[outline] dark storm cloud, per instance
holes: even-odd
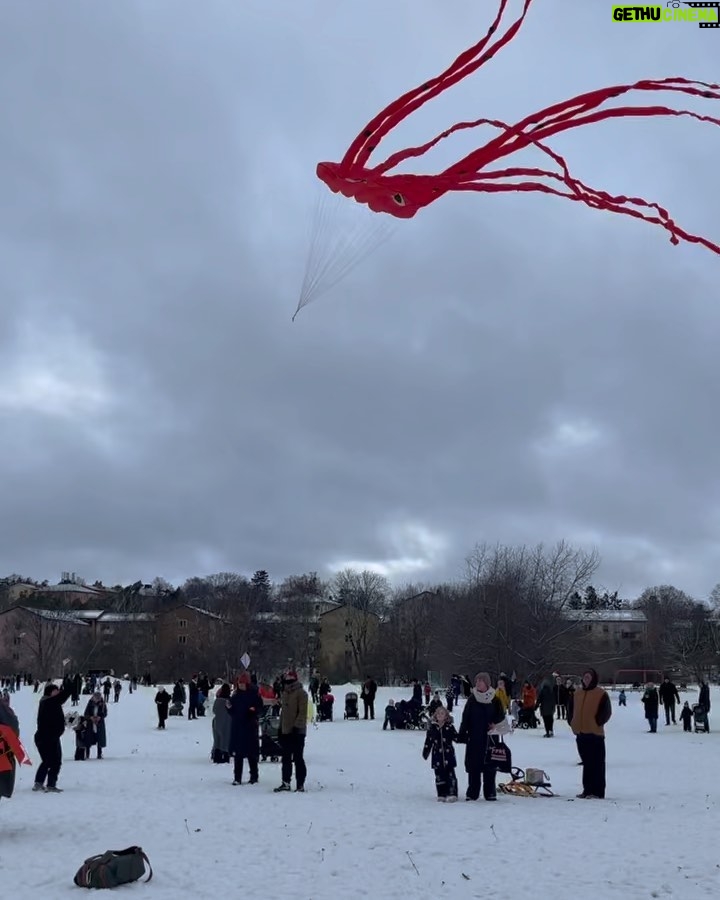
[[[0,569],[53,578],[67,568],[109,581],[264,567],[274,576],[350,562],[384,564],[396,579],[452,576],[475,541],[534,542],[562,537],[598,546],[604,558],[600,579],[630,595],[665,579],[704,596],[720,577],[716,350],[720,336],[715,257],[695,247],[672,248],[658,229],[546,197],[453,197],[408,223],[329,296],[304,309],[291,325],[305,258],[317,159],[338,159],[357,132],[386,102],[446,64],[481,27],[475,3],[455,12],[419,3],[366,3],[362,16],[345,4],[38,3],[3,10],[0,96],[4,113],[0,146],[3,302],[0,306],[0,469],[3,521]],[[411,120],[386,150],[419,142],[457,120],[485,114],[509,119],[593,86],[675,73],[710,79],[719,39],[693,26],[617,26],[603,6],[574,7],[539,3],[517,40],[481,74]],[[718,239],[718,181],[714,175],[720,132],[697,123],[625,120],[562,136],[554,145],[589,184],[663,201],[682,225]],[[434,169],[478,143],[468,135],[433,156]],[[342,205],[332,228],[342,229],[363,211]]]

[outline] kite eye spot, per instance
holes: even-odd
[[[397,193],[392,196],[393,201],[400,206],[406,206],[406,201],[402,194]]]

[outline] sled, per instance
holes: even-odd
[[[511,771],[511,782],[498,784],[498,789],[503,793],[511,795],[533,797],[554,797],[555,795],[551,788],[549,777],[543,770],[533,769],[528,771],[531,775],[527,775],[523,769],[515,767]]]
[[[8,726],[0,726],[0,772],[12,771],[13,765],[13,757],[20,764],[32,765],[31,761],[23,745],[13,730]]]

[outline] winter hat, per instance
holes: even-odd
[[[474,684],[478,679],[482,679],[489,688],[493,685],[492,684],[489,673],[485,672],[480,672],[475,675]]]
[[[239,675],[238,680],[239,684],[249,685],[251,682],[251,678],[249,672],[244,672]]]
[[[284,676],[284,681],[289,682],[296,682],[298,679],[297,673],[293,670],[289,670],[291,671],[286,672]]]
[[[55,690],[58,690],[57,685],[50,683],[45,686],[43,693],[43,696],[46,697],[50,696]]]

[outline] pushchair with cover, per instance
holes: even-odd
[[[359,719],[358,696],[356,692],[348,692],[345,696],[345,702],[344,719]]]
[[[693,720],[693,725],[695,733],[701,733],[699,732],[709,733],[709,723],[707,711],[703,705],[697,704],[692,706]]]
[[[271,762],[278,762],[282,752],[279,740],[280,728],[280,721],[279,708],[275,705],[267,705],[259,722],[261,737],[261,741],[260,752],[262,761],[267,761],[268,757]]]

